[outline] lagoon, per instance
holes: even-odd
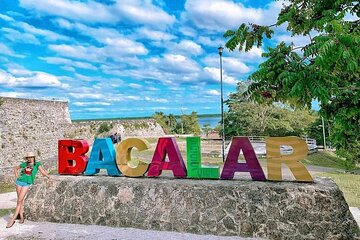
[[[205,124],[210,124],[211,128],[215,128],[219,123],[221,121],[221,117],[207,117],[201,118],[201,116],[198,120],[198,122],[201,128]]]

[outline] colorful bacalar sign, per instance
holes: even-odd
[[[58,173],[64,175],[94,175],[98,173],[100,169],[106,169],[108,175],[113,176],[140,177],[144,176],[151,177],[156,177],[160,176],[163,170],[171,170],[176,178],[233,179],[235,172],[248,172],[253,180],[263,181],[268,180],[282,181],[281,165],[286,164],[292,172],[296,180],[302,182],[312,182],[313,180],[306,168],[300,161],[304,159],[307,155],[308,149],[305,141],[297,137],[266,137],[267,166],[268,178],[266,178],[253,149],[252,145],[247,137],[233,137],[230,148],[225,162],[221,174],[219,166],[202,166],[201,161],[201,149],[199,137],[189,137],[186,139],[187,149],[187,166],[186,166],[174,137],[163,137],[158,139],[157,145],[150,164],[141,161],[131,160],[131,152],[134,147],[141,151],[148,149],[149,145],[145,140],[137,138],[129,138],[118,144],[115,150],[110,138],[99,138],[95,139],[89,159],[85,154],[89,151],[89,144],[84,140],[58,140]],[[293,150],[291,154],[283,155],[280,151],[280,147],[284,145],[291,146]],[[246,162],[238,162],[241,150],[242,151]]]

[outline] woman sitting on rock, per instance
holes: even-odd
[[[40,171],[42,175],[43,175],[50,179],[49,175],[42,167],[40,162],[36,162],[34,153],[28,152],[24,158],[26,161],[17,166],[14,167],[14,173],[16,177],[17,206],[16,206],[14,214],[11,220],[7,224],[6,228],[9,228],[13,226],[18,215],[20,214],[20,224],[24,223],[24,218],[23,214],[24,210],[24,199],[28,191],[30,186],[34,183],[37,172]],[[19,169],[20,171],[20,177],[19,174]]]

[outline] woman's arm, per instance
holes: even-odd
[[[41,174],[49,179],[50,179],[50,175],[44,170],[42,166],[39,166],[39,170]]]
[[[15,166],[13,169],[14,174],[17,179],[19,176],[18,170],[20,169],[20,166]]]

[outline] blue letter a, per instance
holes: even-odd
[[[119,176],[122,174],[121,173],[118,169],[116,163],[116,156],[114,147],[110,138],[98,138],[100,139],[95,139],[89,160],[88,161],[86,169],[84,173],[84,175],[93,175],[99,173],[100,168],[101,169],[106,169],[109,176]]]

